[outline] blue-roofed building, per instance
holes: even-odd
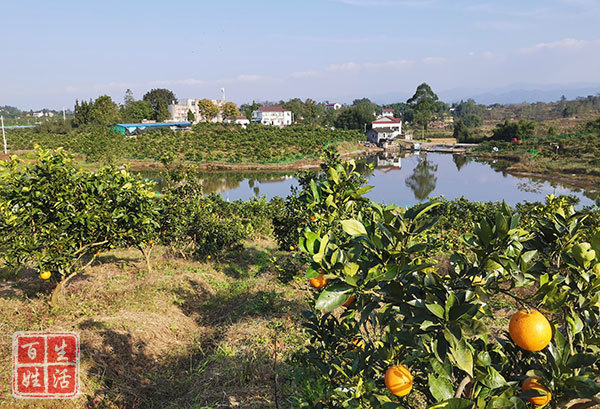
[[[134,135],[140,132],[151,129],[167,128],[174,129],[190,129],[191,125],[191,122],[172,122],[168,123],[118,123],[111,127],[111,130],[115,131],[123,135]]]

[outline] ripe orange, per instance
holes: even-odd
[[[289,250],[291,251],[295,250],[295,247],[292,245],[290,245]]]
[[[512,340],[520,347],[525,350],[532,351],[539,351],[548,346],[552,338],[552,327],[546,317],[536,310],[520,310],[511,317],[509,324],[509,333]]]
[[[42,278],[44,280],[48,280],[51,276],[51,272],[46,270],[40,273],[40,278]]]
[[[361,339],[353,339],[352,342],[356,347],[360,347],[359,348],[364,350],[365,346],[365,342]],[[355,352],[356,350],[356,348],[354,348],[349,351],[351,352]]]
[[[387,388],[391,393],[397,396],[404,396],[408,394],[411,390],[413,385],[413,377],[408,369],[403,365],[396,365],[388,368],[385,374],[384,381]]]
[[[545,405],[550,402],[552,395],[548,388],[540,382],[540,378],[536,377],[531,377],[526,379],[523,383],[522,388],[523,391],[530,390],[534,389],[545,393],[547,395],[528,398],[529,402],[538,406]]]
[[[356,299],[356,297],[354,296],[350,296],[347,301],[342,305],[345,307],[349,307]]]
[[[328,280],[324,279],[323,274],[321,274],[317,277],[309,280],[310,285],[311,285],[315,288],[320,288],[326,285],[327,281]]]

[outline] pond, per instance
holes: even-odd
[[[499,201],[504,200],[511,205],[525,201],[543,201],[548,194],[561,195],[573,195],[579,198],[581,205],[592,205],[600,192],[594,189],[583,188],[559,182],[528,177],[517,177],[502,171],[507,167],[507,163],[481,160],[457,154],[435,153],[417,153],[383,154],[357,159],[357,169],[369,178],[369,184],[374,187],[366,196],[374,201],[409,206],[435,196],[443,196],[448,199],[463,197],[473,201]],[[203,186],[205,193],[218,192],[228,200],[247,199],[253,196],[265,196],[269,198],[288,195],[292,186],[298,186],[293,172],[265,173],[206,172]],[[369,176],[368,163],[375,163],[375,168]],[[145,173],[148,178],[156,175]]]

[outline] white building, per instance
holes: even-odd
[[[367,140],[378,145],[393,141],[401,135],[402,125],[402,119],[385,116],[382,117],[372,122],[372,128],[367,133]]]
[[[382,109],[382,114],[377,118],[389,117],[393,118],[394,116],[394,109],[384,109],[386,108]]]
[[[246,116],[236,116],[234,120],[230,118],[226,119],[225,121],[229,123],[233,123],[239,125],[241,125],[244,129],[250,122]]]
[[[341,104],[337,103],[329,103],[326,105],[326,109],[331,110],[338,110],[342,108]]]
[[[168,108],[170,115],[170,120],[174,122],[183,122],[188,121],[187,117],[189,110],[193,113],[195,118],[193,122],[197,123],[205,120],[200,113],[198,109],[198,103],[201,99],[194,98],[196,99],[188,99],[184,100],[178,104],[170,104]],[[225,100],[212,100],[210,101],[220,109],[216,116],[211,119],[211,122],[223,122],[222,109]]]
[[[258,122],[264,125],[287,126],[292,124],[292,112],[276,105],[271,107],[260,107],[256,110],[252,112],[252,122]]]

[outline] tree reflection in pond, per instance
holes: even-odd
[[[436,188],[437,178],[435,174],[438,168],[438,165],[428,161],[426,154],[422,153],[419,162],[413,171],[412,175],[405,180],[405,184],[412,190],[416,199],[421,200],[425,199]]]
[[[452,159],[458,171],[460,171],[463,166],[467,163],[469,162],[469,158],[466,155],[462,154],[452,154]]]

